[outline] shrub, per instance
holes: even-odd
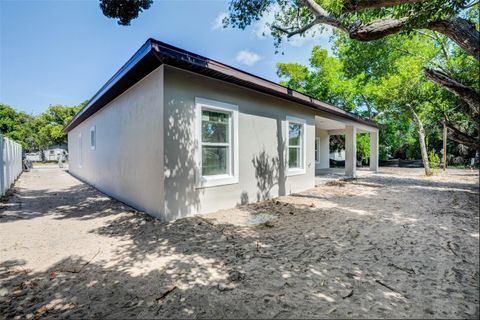
[[[435,150],[431,150],[428,155],[429,160],[432,170],[440,168],[440,158],[438,154],[434,152],[436,151]]]

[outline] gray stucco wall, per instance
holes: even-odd
[[[163,219],[164,198],[163,169],[163,78],[163,65],[152,72],[134,86],[96,113],[69,132],[68,136],[69,148],[69,171],[75,176],[92,185],[101,191],[122,201],[138,209]],[[94,151],[90,147],[90,130],[94,125],[96,132],[96,146]],[[79,134],[82,134],[82,164],[80,165],[80,155]]]
[[[165,153],[164,157],[165,179],[165,219],[171,220],[199,212],[207,213],[241,204],[292,193],[314,187],[315,163],[314,157],[315,113],[306,107],[240,87],[166,66],[164,74],[164,141]],[[239,113],[239,182],[235,184],[196,189],[195,178],[196,165],[195,156],[195,101],[196,97],[237,105]],[[287,177],[285,168],[286,120],[288,115],[306,120],[306,174]]]

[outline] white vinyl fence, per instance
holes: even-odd
[[[0,196],[3,196],[15,181],[18,177],[22,171],[22,149],[21,145],[7,138],[0,134]]]

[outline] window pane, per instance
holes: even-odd
[[[202,142],[211,142],[228,143],[229,123],[230,114],[205,110],[202,110]]]
[[[303,126],[299,124],[296,124],[293,123],[289,124],[289,145],[294,146],[300,146],[301,144],[302,128]]]
[[[91,140],[91,146],[95,146],[95,130],[91,130],[91,138],[90,136]]]
[[[202,146],[202,175],[207,176],[223,174],[228,174],[229,146]]]
[[[319,140],[315,139],[315,161],[318,161],[318,141]]]
[[[288,164],[289,168],[300,168],[301,166],[301,148],[294,147],[290,147],[292,148],[289,148],[289,153]]]

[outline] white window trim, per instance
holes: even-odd
[[[307,135],[306,120],[304,119],[291,116],[286,116],[286,146],[287,146],[286,151],[286,158],[287,176],[292,176],[306,174],[306,145]],[[302,168],[288,168],[289,160],[289,123],[299,124],[303,126],[302,135],[302,146],[303,150],[302,163]]]
[[[238,106],[222,102],[196,97],[195,100],[195,131],[196,153],[195,157],[197,166],[195,176],[196,187],[201,188],[226,185],[239,183],[239,157],[238,114]],[[226,174],[209,176],[202,176],[201,170],[202,168],[202,123],[202,109],[206,109],[214,111],[227,112],[231,114],[230,121],[230,130],[229,134],[230,146],[230,160],[229,167],[230,173]]]
[[[317,144],[317,148],[315,156],[316,156],[317,160],[315,162],[316,165],[320,165],[320,137],[316,136],[318,137],[315,137],[315,143]]]
[[[90,148],[91,150],[95,150],[96,148],[97,137],[96,136],[96,127],[94,126],[93,125],[90,129],[90,134],[89,138],[90,142]],[[93,132],[94,132],[95,140],[94,138],[95,142],[93,146],[92,144],[91,137],[92,133]]]

